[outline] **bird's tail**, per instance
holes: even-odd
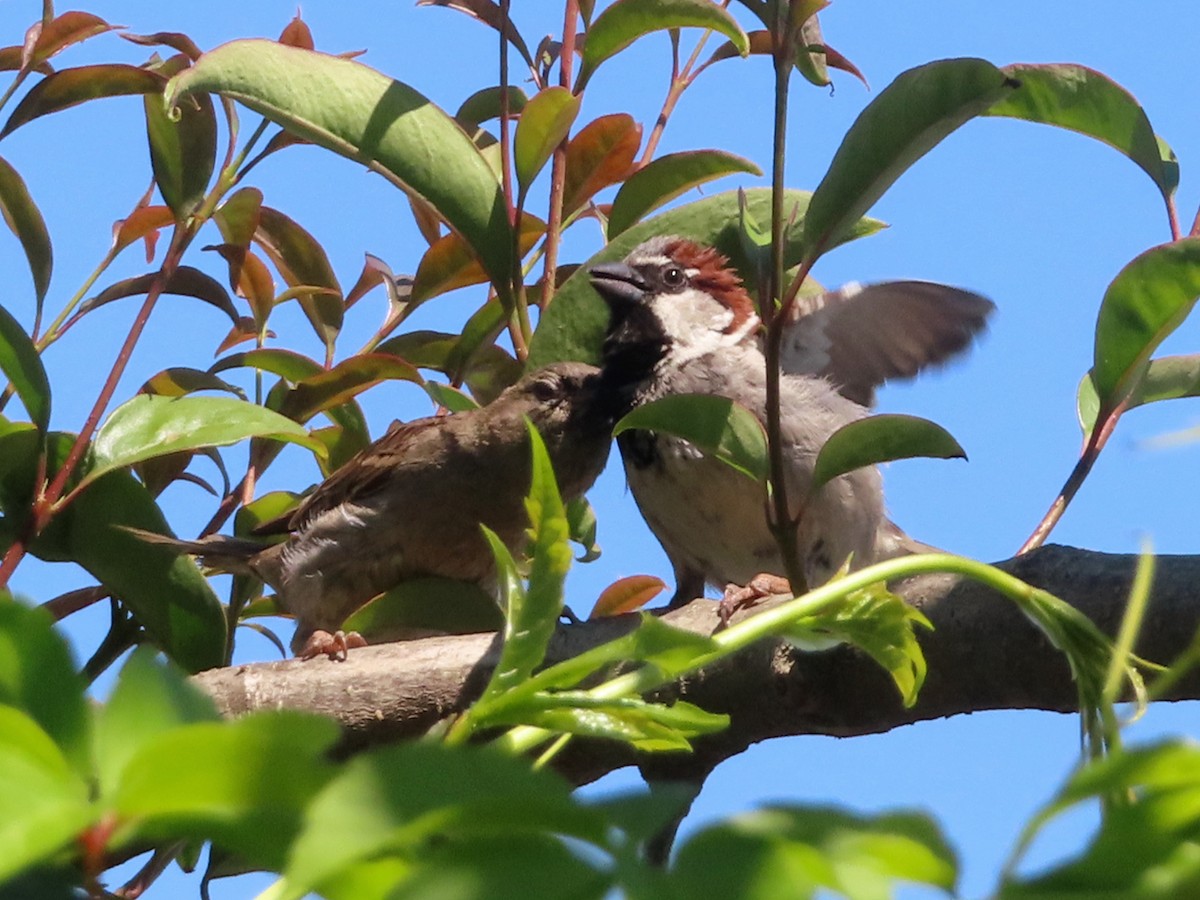
[[[221,535],[212,535],[195,540],[186,540],[123,525],[125,529],[147,543],[168,547],[179,553],[195,556],[204,567],[232,574],[255,574],[249,560],[267,546],[261,542]]]
[[[874,561],[877,562],[909,555],[925,553],[944,553],[942,549],[913,538],[897,525],[889,519],[885,519],[876,534],[874,553]]]

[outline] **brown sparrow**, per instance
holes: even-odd
[[[807,490],[818,451],[834,430],[865,415],[876,386],[891,378],[907,377],[966,348],[994,306],[978,295],[934,284],[895,282],[862,288],[852,287],[802,300],[785,333],[781,390],[782,437],[785,447],[787,493],[795,514]],[[753,302],[725,257],[713,249],[675,236],[659,236],[636,247],[622,263],[593,265],[591,283],[609,305],[612,315],[603,353],[604,371],[637,369],[651,373],[634,388],[634,405],[672,394],[713,394],[733,399],[765,421],[765,364]],[[630,487],[640,510],[673,564],[677,585],[672,607],[701,595],[705,582],[721,587],[748,584],[766,574],[782,577],[784,566],[768,523],[767,493],[724,464],[705,456],[685,440],[645,431],[630,431],[617,437]],[[824,583],[848,561],[855,567],[925,548],[886,519],[879,471],[871,466],[842,475],[819,489],[806,505],[799,527],[798,552],[809,587]]]
[[[436,575],[493,587],[493,556],[479,526],[486,525],[514,552],[521,550],[528,522],[524,501],[530,485],[530,447],[525,421],[528,417],[545,441],[564,501],[579,497],[590,488],[607,461],[612,427],[621,410],[609,402],[621,392],[607,390],[596,367],[581,363],[557,363],[524,376],[485,408],[394,424],[383,436],[331,475],[283,519],[261,525],[256,534],[287,533],[287,539],[277,545],[218,535],[190,542],[141,532],[144,538],[196,555],[210,568],[254,574],[275,590],[279,606],[297,620],[292,649],[300,658],[344,654],[347,648],[365,643],[360,636],[338,631],[344,620],[374,597],[409,578]]]

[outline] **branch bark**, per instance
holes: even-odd
[[[1065,660],[1010,602],[986,588],[950,575],[913,578],[896,587],[901,595],[929,617],[935,630],[921,635],[929,673],[916,706],[906,710],[886,674],[863,654],[845,647],[819,653],[801,653],[781,642],[767,642],[684,680],[666,694],[732,717],[730,728],[697,744],[695,753],[655,758],[654,769],[669,777],[707,769],[759,741],[778,736],[806,734],[849,736],[880,732],[918,721],[990,709],[1034,709],[1067,712],[1076,710],[1076,694]],[[482,689],[496,658],[497,636],[485,634],[430,638],[358,649],[341,663],[322,659],[244,665],[202,673],[193,680],[211,695],[224,715],[236,715],[263,708],[300,709],[332,715],[343,725],[345,752],[419,735],[442,718],[464,708]],[[1137,558],[1050,545],[999,566],[1075,605],[1111,636],[1120,622]],[[1144,658],[1167,664],[1186,648],[1200,624],[1200,556],[1160,556],[1152,598],[1136,651]],[[583,784],[621,766],[645,762],[628,748],[610,743],[575,741],[559,766],[570,779]],[[625,617],[560,627],[549,649],[548,662],[566,659],[629,630],[636,617]],[[708,633],[717,625],[715,601],[698,600],[665,616],[672,625]],[[1193,672],[1178,684],[1171,699],[1200,699],[1200,673]]]

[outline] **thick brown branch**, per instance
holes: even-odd
[[[905,710],[886,674],[862,654],[845,648],[819,653],[800,653],[781,643],[764,644],[685,680],[670,693],[711,711],[731,714],[731,728],[698,746],[696,754],[680,761],[681,768],[707,767],[769,737],[800,734],[855,735],[881,732],[916,721],[991,709],[1036,709],[1067,712],[1075,709],[1075,691],[1063,658],[1009,601],[974,583],[949,576],[925,576],[902,584],[899,591],[930,618],[936,630],[921,637],[930,670],[916,706]],[[481,690],[496,653],[494,635],[470,635],[427,639],[355,650],[346,662],[294,661],[248,665],[204,672],[195,679],[229,716],[264,708],[304,709],[334,715],[344,725],[347,750],[420,734],[439,719],[464,707]],[[1001,567],[1073,604],[1111,635],[1120,621],[1136,562],[1133,556],[1105,554],[1050,545]],[[1136,651],[1145,658],[1168,663],[1186,647],[1200,622],[1200,556],[1161,556],[1151,604]],[[573,780],[584,782],[637,760],[624,746],[580,741],[561,766]],[[632,617],[561,627],[550,649],[550,660],[569,658],[630,628]],[[703,632],[716,626],[715,602],[697,601],[666,616],[672,624]],[[1200,698],[1200,676],[1193,674],[1176,686],[1173,699]]]

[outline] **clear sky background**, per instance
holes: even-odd
[[[892,228],[823,258],[814,275],[825,284],[903,278],[944,281],[982,292],[999,305],[990,332],[967,361],[881,393],[880,409],[928,416],[946,426],[969,452],[970,462],[900,462],[884,472],[892,516],[913,535],[951,550],[991,561],[1013,554],[1054,497],[1080,449],[1073,403],[1077,382],[1090,365],[1095,312],[1109,280],[1135,255],[1170,238],[1161,199],[1146,174],[1112,149],[1074,134],[1007,120],[975,120],[919,161],[871,211]],[[961,855],[964,897],[985,895],[1025,820],[1050,797],[1077,758],[1078,728],[1075,717],[1007,711],[914,725],[876,738],[794,738],[761,745],[722,766],[707,785],[685,829],[768,802],[839,803],[863,812],[914,806],[934,813]],[[838,0],[822,17],[826,41],[860,66],[876,93],[907,68],[942,57],[979,56],[994,62],[1077,62],[1102,71],[1133,92],[1181,159],[1180,216],[1186,229],[1200,200],[1197,184],[1200,5],[1177,0],[1130,6],[1110,0],[1089,3]],[[0,154],[22,172],[51,229],[57,259],[47,310],[56,312],[104,255],[113,221],[127,214],[150,180],[139,99],[98,101],[24,126],[0,144]],[[1052,539],[1111,552],[1134,552],[1147,537],[1161,553],[1196,553],[1197,446],[1150,447],[1151,438],[1198,424],[1194,402],[1179,401],[1129,414]],[[302,9],[322,51],[368,50],[361,61],[411,85],[451,112],[472,91],[496,82],[495,33],[455,12],[394,2],[311,0]],[[354,164],[315,148],[299,147],[271,158],[251,178],[272,204],[305,225],[324,245],[344,286],[352,284],[368,251],[402,272],[413,272],[423,246],[400,193]],[[716,146],[769,165],[771,72],[765,59],[715,65],[683,98],[666,131],[659,153]],[[135,32],[185,31],[205,50],[234,37],[277,36],[296,10],[292,0],[166,4],[135,0],[96,0],[83,7]],[[584,611],[615,577],[646,572],[671,578],[663,555],[639,519],[616,459],[591,494],[599,515],[603,558],[572,573],[570,601]],[[47,354],[54,394],[54,427],[78,430],[135,312],[134,300],[100,310]],[[794,82],[788,157],[789,186],[815,188],[845,131],[872,96],[858,81],[837,72],[833,92]],[[229,323],[195,301],[168,297],[159,308],[117,396],[124,400],[151,374],[176,363],[205,369]],[[605,66],[590,85],[580,122],[625,110],[649,125],[657,114],[670,70],[667,39],[657,34]],[[15,238],[0,233],[1,303],[30,325],[33,302],[29,275]],[[361,399],[375,435],[393,419],[427,414],[429,401],[412,384],[376,388]],[[17,591],[39,602],[88,582],[84,572],[28,562],[13,581]],[[439,297],[410,320],[413,328],[456,329],[482,298],[476,289]],[[208,496],[186,483],[169,489],[164,503],[178,533],[194,533],[212,512]],[[1132,741],[1198,730],[1196,704],[1157,708],[1128,732]],[[55,59],[59,68],[99,61],[142,62],[148,52],[108,34]],[[340,347],[352,353],[381,321],[386,301],[377,291],[352,310]],[[559,3],[516,2],[516,15],[530,45],[561,27]],[[307,453],[289,448],[263,488],[304,486],[319,477]],[[0,0],[0,44],[16,43],[41,10],[34,0]],[[1049,833],[1031,860],[1045,862],[1079,847],[1088,823],[1082,819]],[[272,321],[281,343],[317,355],[318,346],[293,305]],[[85,656],[108,621],[102,608],[71,619],[67,628]],[[582,261],[603,243],[595,223],[583,222],[571,231],[564,261]],[[1190,321],[1163,347],[1163,353],[1189,353],[1200,341],[1197,325]],[[213,898],[252,897],[262,882],[235,880],[214,886]],[[273,648],[247,631],[238,659],[273,658]],[[110,271],[111,280],[150,269],[133,249]],[[213,255],[193,252],[189,260],[224,280],[224,267]],[[746,177],[717,182],[707,192],[766,183]],[[603,788],[635,783],[625,774],[611,777]]]

